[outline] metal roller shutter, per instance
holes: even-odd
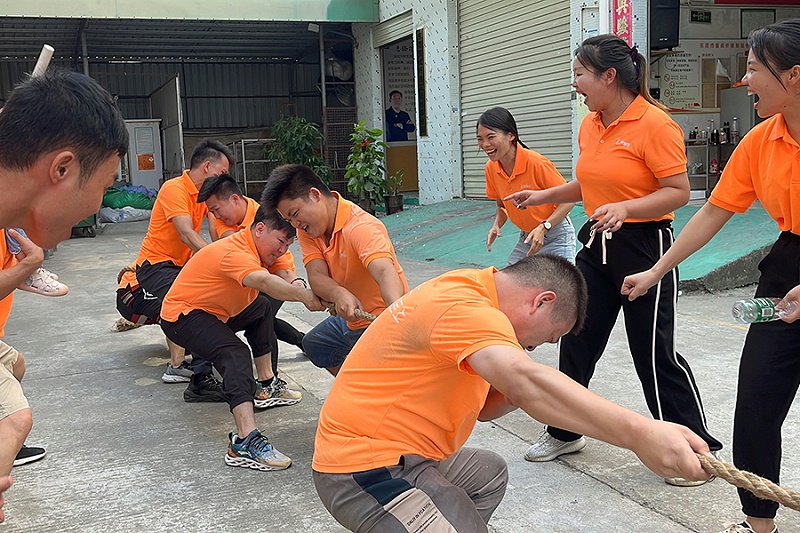
[[[552,160],[564,177],[569,180],[572,175],[571,91],[570,4],[568,0],[507,1],[494,3],[488,10],[485,0],[460,0],[459,5],[460,75],[461,93],[463,177],[465,197],[485,198],[484,166],[488,158],[477,147],[475,126],[480,114],[490,107],[499,106],[507,108],[515,117],[521,138],[526,145]]]
[[[404,13],[391,18],[379,24],[372,29],[372,33],[373,47],[377,48],[391,43],[397,40],[408,37],[413,34],[413,20],[412,11],[408,11]]]

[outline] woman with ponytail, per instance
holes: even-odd
[[[508,110],[496,106],[482,114],[476,126],[478,145],[489,157],[485,170],[487,197],[497,202],[496,217],[487,237],[487,248],[491,253],[491,247],[496,238],[501,235],[501,229],[509,218],[520,230],[519,240],[508,258],[509,265],[536,253],[548,253],[560,256],[574,263],[575,249],[575,232],[568,215],[575,203],[555,204],[529,207],[523,210],[518,209],[510,202],[504,201],[503,197],[521,190],[540,189],[562,185],[567,183],[550,160],[529,148],[520,140],[515,119]]]
[[[633,302],[619,293],[626,275],[652,267],[671,246],[673,211],[689,202],[689,188],[683,132],[665,111],[665,107],[651,98],[647,85],[647,59],[617,36],[602,35],[586,39],[575,53],[572,84],[590,111],[581,124],[578,136],[580,152],[576,167],[576,179],[559,187],[538,191],[520,191],[506,198],[519,208],[540,204],[582,201],[589,219],[577,235],[583,246],[575,261],[587,281],[589,300],[585,325],[577,335],[569,334],[561,339],[559,370],[587,387],[622,308],[628,343],[648,407],[654,418],[685,425],[706,441],[713,452],[723,447],[708,431],[700,396],[688,362],[676,352],[674,335],[678,277],[674,268],[654,288]],[[525,454],[528,461],[549,461],[561,455],[581,450],[586,445],[583,436],[550,426]],[[704,483],[669,477],[665,482],[680,486],[694,486]]]

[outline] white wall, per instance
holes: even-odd
[[[418,168],[420,203],[429,204],[462,196],[458,59],[457,0],[381,0],[379,8],[381,22],[412,9],[414,29],[425,28],[427,114],[428,118],[428,137],[417,136]],[[371,29],[374,25],[366,23],[353,23],[353,33],[359,45],[355,54],[355,71],[359,120],[367,120],[371,127],[382,127],[385,107],[389,107],[381,80],[379,51],[372,46]]]

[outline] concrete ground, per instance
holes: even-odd
[[[189,404],[182,401],[183,384],[164,385],[159,379],[169,357],[162,334],[155,325],[117,334],[109,329],[118,316],[113,304],[117,270],[134,260],[146,228],[145,222],[107,226],[97,237],[64,241],[46,265],[71,287],[64,298],[48,298],[18,291],[4,340],[26,354],[29,369],[23,384],[34,412],[34,427],[28,442],[48,448],[46,459],[14,469],[15,486],[6,494],[7,521],[0,531],[33,533],[107,531],[167,532],[190,531],[237,532],[259,530],[313,533],[344,531],[328,514],[317,499],[311,480],[310,468],[317,417],[333,378],[313,366],[293,347],[282,345],[280,365],[283,376],[305,396],[298,405],[257,412],[257,421],[276,447],[294,458],[290,470],[268,473],[228,467],[223,463],[227,434],[234,426],[226,406],[219,404]],[[550,463],[526,463],[522,456],[542,426],[518,411],[492,423],[479,423],[468,444],[497,450],[509,463],[510,481],[506,497],[490,523],[490,531],[498,533],[547,532],[721,532],[723,522],[741,519],[735,489],[720,479],[699,488],[672,488],[646,469],[632,453],[592,440],[584,451]],[[692,294],[680,298],[678,347],[692,365],[703,396],[711,431],[726,444],[730,442],[738,356],[747,329],[734,323],[729,311],[734,300],[750,295],[753,287],[710,294]],[[644,402],[619,322],[592,383],[592,390],[637,411],[644,412]],[[434,244],[421,260],[403,253],[409,246],[386,218],[399,252],[412,286],[451,268]],[[800,488],[800,449],[798,414],[793,409],[784,427],[784,486]],[[305,331],[324,317],[291,303],[284,305],[281,315]],[[783,509],[779,516],[781,531],[800,531],[800,514]],[[545,345],[531,355],[538,360],[556,365],[556,347]],[[404,216],[416,217],[421,227],[438,224],[409,209]],[[465,243],[464,236],[454,223],[450,240]],[[506,252],[491,256],[502,266]],[[730,461],[730,449],[724,449],[722,458]],[[462,222],[471,218],[468,211],[460,216]]]

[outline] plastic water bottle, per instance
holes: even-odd
[[[754,298],[737,301],[733,306],[732,313],[735,320],[741,323],[757,323],[778,320],[792,313],[798,307],[796,302],[775,297],[776,298]]]

